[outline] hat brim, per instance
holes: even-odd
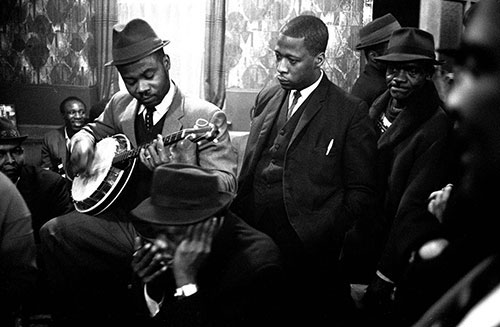
[[[161,207],[153,204],[150,197],[141,202],[136,208],[131,211],[131,214],[137,219],[142,222],[151,223],[162,225],[187,225],[196,223],[209,218],[229,205],[234,197],[232,193],[226,192],[219,192],[220,197],[219,202],[216,206],[200,209],[193,209],[166,207]]]
[[[368,42],[366,43],[358,43],[354,49],[359,51],[371,46],[377,45],[386,42],[388,42],[390,38],[390,35],[385,38]]]
[[[382,56],[374,58],[376,61],[385,62],[405,62],[421,60],[426,61],[432,62],[435,65],[440,65],[444,64],[444,61],[438,60],[433,59],[423,55],[412,54],[394,53],[393,54],[389,54]]]
[[[0,138],[0,144],[3,145],[20,145],[28,136],[26,135],[24,136],[9,138]]]
[[[153,48],[149,51],[146,52],[139,57],[135,57],[130,59],[118,61],[114,60],[112,60],[104,64],[104,66],[116,66],[123,65],[135,62],[148,56],[169,44],[171,42],[168,40],[163,40],[161,44]]]

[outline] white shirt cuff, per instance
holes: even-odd
[[[394,282],[390,279],[384,275],[378,270],[377,269],[376,274],[377,276],[383,280],[389,283],[394,284]]]
[[[162,299],[159,303],[154,300],[148,295],[146,285],[145,283],[144,288],[144,295],[146,303],[147,306],[151,317],[155,317],[158,313],[160,310],[161,306],[163,302],[163,297]]]

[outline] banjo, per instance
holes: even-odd
[[[149,146],[152,142],[141,145],[133,150],[129,139],[123,134],[117,134],[105,138],[96,143],[94,157],[91,165],[93,173],[90,175],[79,175],[74,178],[72,185],[72,196],[76,210],[80,212],[95,215],[100,213],[107,209],[119,196],[125,187],[135,167],[140,150]],[[182,140],[187,137],[193,137],[192,142],[198,142],[202,140],[214,141],[219,132],[216,126],[202,119],[198,119],[195,128],[184,129],[166,136],[162,139],[165,145],[170,145]]]

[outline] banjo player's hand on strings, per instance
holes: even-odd
[[[94,158],[94,145],[90,139],[82,138],[72,144],[70,162],[71,160],[71,168],[74,175],[78,175],[83,174],[90,175],[93,173],[90,169]]]
[[[153,171],[158,165],[169,163],[181,163],[197,165],[196,144],[191,141],[191,137],[189,136],[185,139],[177,143],[170,146],[164,146],[162,135],[158,135],[156,139],[147,147],[145,149],[141,149],[139,156],[141,161],[149,170]]]

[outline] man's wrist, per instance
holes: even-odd
[[[183,298],[188,297],[196,293],[197,293],[198,289],[197,285],[193,283],[188,283],[190,284],[186,284],[176,289],[176,291],[173,295],[177,298]]]

